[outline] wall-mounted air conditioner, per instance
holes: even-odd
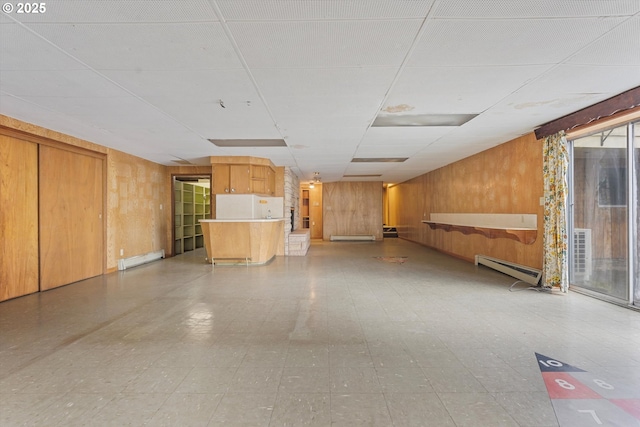
[[[588,281],[592,273],[592,250],[591,229],[587,229],[575,228],[573,235],[573,270],[574,280],[577,282],[581,282]]]

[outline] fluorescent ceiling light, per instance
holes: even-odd
[[[343,175],[344,178],[360,178],[377,177],[381,177],[381,174],[354,174],[352,175]]]
[[[350,161],[356,163],[367,163],[380,162],[384,163],[389,162],[403,162],[407,160],[409,158],[405,157],[399,158],[387,157],[389,158],[354,158]]]
[[[287,145],[283,139],[209,139],[210,142],[219,147],[286,147]]]
[[[418,114],[414,115],[406,114],[381,114],[377,116],[372,125],[374,127],[388,127],[411,126],[421,126],[425,127],[432,126],[460,126],[469,121],[477,116],[477,114]]]

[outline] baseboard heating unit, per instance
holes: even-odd
[[[330,241],[375,241],[375,236],[373,235],[331,235],[330,237]]]
[[[158,251],[147,253],[147,254],[120,259],[118,261],[118,270],[123,270],[137,266],[157,260],[165,257],[164,249]]]
[[[542,271],[537,269],[522,265],[517,264],[483,255],[475,255],[475,265],[483,265],[508,275],[535,286],[537,286],[542,275]]]

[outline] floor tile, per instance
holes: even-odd
[[[449,414],[437,395],[434,393],[423,393],[415,394],[403,392],[401,393],[386,393],[384,394],[391,417],[394,426],[400,427],[404,426],[409,427],[415,426],[452,427],[456,425],[451,418]]]
[[[197,367],[190,370],[190,371],[176,389],[174,393],[185,393],[189,394],[204,393],[208,394],[223,393],[227,392],[238,369],[234,367],[225,368]]]
[[[221,400],[216,409],[208,425],[213,426],[229,425],[238,426],[268,426],[273,413],[276,397],[276,393],[227,393]]]
[[[392,425],[392,421],[384,397],[382,393],[352,394],[337,394],[331,393],[331,418],[333,426],[359,426],[386,427]]]
[[[520,426],[558,427],[558,423],[553,409],[550,405],[550,400],[546,391],[542,392],[520,392],[496,393],[492,394],[494,398]]]
[[[230,384],[229,392],[236,393],[276,393],[281,380],[283,369],[281,368],[244,367],[239,367],[236,372]]]
[[[324,426],[328,427],[331,426],[330,393],[289,393],[279,392],[275,404],[273,414],[270,421],[270,426]]]
[[[119,393],[96,413],[92,417],[90,420],[85,419],[84,422],[88,424],[104,426],[138,426],[143,425],[149,422],[158,410],[167,399],[169,395],[165,394],[145,394],[137,393],[127,394]]]
[[[465,368],[447,367],[426,367],[423,371],[435,391],[440,392],[454,393],[463,392],[472,392],[483,393],[487,391],[474,375]]]
[[[289,393],[305,393],[330,392],[330,371],[328,367],[285,367],[280,382],[279,391]]]
[[[285,363],[285,367],[329,367],[329,346],[325,344],[290,344],[288,349]]]
[[[420,393],[433,392],[433,388],[423,372],[421,368],[406,368],[402,367],[396,368],[380,368],[375,368],[381,388],[384,393]]]
[[[382,390],[375,368],[360,367],[340,367],[338,368],[331,368],[331,389],[332,393],[339,393],[343,394],[356,393],[380,393]]]
[[[224,394],[194,393],[177,393],[169,396],[158,411],[153,416],[148,424],[153,426],[198,427],[207,425]]]
[[[202,263],[202,249],[140,267],[0,303],[0,425],[82,426],[87,425],[369,425],[395,425],[565,427],[585,422],[560,403],[550,400],[535,353],[584,369],[584,382],[593,377],[615,385],[611,397],[632,398],[640,387],[640,313],[573,293],[508,292],[511,278],[400,239],[387,239],[380,243],[314,242],[306,257],[279,257],[262,267],[209,266]],[[375,256],[410,256],[402,266],[376,261]],[[563,328],[540,328],[546,322]]]
[[[438,393],[438,395],[457,426],[466,427],[482,427],[486,426],[499,427],[518,427],[517,423],[501,405],[488,393],[460,393]]]

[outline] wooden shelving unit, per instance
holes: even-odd
[[[310,229],[310,208],[309,189],[302,189],[301,207],[301,211],[302,229]]]
[[[198,248],[204,247],[204,239],[201,226],[198,220],[211,218],[210,207],[210,189],[203,186],[176,180],[174,184],[174,254],[180,254]]]

